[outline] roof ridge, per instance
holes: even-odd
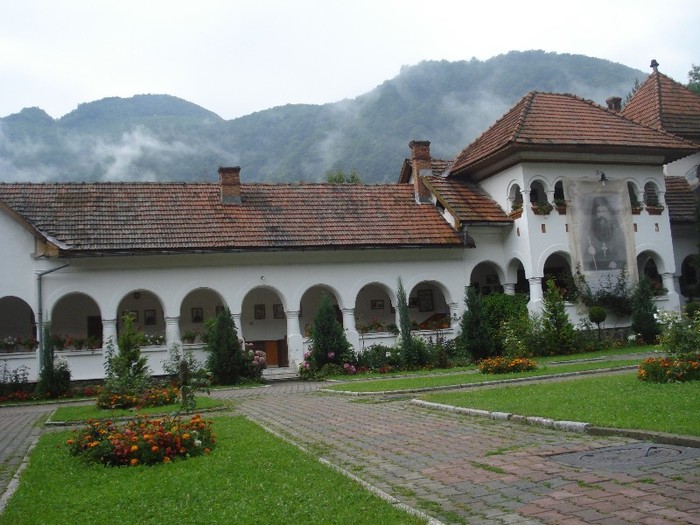
[[[533,91],[528,93],[522,101],[523,103],[523,109],[520,113],[518,117],[518,121],[511,137],[508,142],[516,142],[525,124],[527,117],[530,113],[530,110],[537,94],[543,94],[537,91]]]

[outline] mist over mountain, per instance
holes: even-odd
[[[450,159],[490,126],[529,91],[572,93],[603,105],[606,98],[617,95],[624,98],[647,74],[622,65],[586,56],[529,51],[512,52],[483,61],[428,61],[401,69],[400,74],[357,98],[323,105],[285,105],[227,121],[207,109],[170,95],[139,95],[125,99],[116,97],[85,103],[57,120],[39,108],[29,108],[0,119],[0,182],[107,181],[216,181],[218,166],[241,165],[243,182],[321,180],[329,169],[357,170],[365,183],[397,181],[402,161],[409,155],[408,144],[411,140],[430,140],[433,157]]]

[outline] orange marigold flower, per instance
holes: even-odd
[[[183,454],[187,453],[186,452],[186,448],[185,447],[181,447],[180,449],[180,453]]]
[[[66,445],[70,446],[74,445],[75,441],[73,439],[69,439],[66,441]]]
[[[183,434],[182,438],[185,439],[185,440],[190,438],[190,435],[188,433],[184,433],[186,434]]]
[[[140,448],[136,445],[132,445],[130,449],[131,452],[134,452],[138,450]]]
[[[151,451],[154,453],[158,452],[159,448],[159,447],[154,445],[153,447],[152,445]]]
[[[137,465],[139,462],[140,461],[136,458],[134,458],[130,460],[130,464],[133,466]]]
[[[210,454],[211,450],[209,448],[205,448],[204,451],[204,452],[206,455]]]

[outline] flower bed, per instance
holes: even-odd
[[[177,418],[166,417],[154,419],[143,417],[118,426],[112,422],[89,421],[86,428],[75,431],[74,438],[65,442],[72,455],[84,457],[87,461],[99,463],[109,466],[121,466],[152,465],[160,463],[168,463],[177,458],[185,458],[209,454],[215,445],[216,439],[212,431],[212,422],[204,420],[201,415],[195,415],[188,422]]]
[[[535,361],[525,358],[516,357],[516,358],[503,357],[495,357],[483,359],[478,363],[478,367],[481,373],[488,374],[498,374],[519,372],[533,370],[537,368]]]
[[[677,359],[672,357],[665,357],[661,358],[648,358],[639,365],[638,370],[638,378],[643,381],[660,383],[677,382],[681,382],[695,380],[700,380],[700,357],[693,358],[691,357]]]
[[[173,385],[167,385],[165,386],[155,386],[148,389],[141,394],[124,393],[102,390],[98,393],[97,407],[103,409],[128,408],[134,407],[139,408],[170,405],[176,403],[180,395],[180,389]]]

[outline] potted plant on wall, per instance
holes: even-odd
[[[561,215],[565,215],[567,206],[566,204],[566,200],[562,198],[555,198],[554,201],[554,205],[557,209],[558,213]]]
[[[648,205],[647,204],[646,209],[650,216],[651,215],[661,215],[664,209],[664,205],[659,203],[652,205]]]
[[[197,336],[197,333],[193,330],[187,330],[183,332],[182,339],[183,343],[187,344],[191,344],[194,343]]]
[[[548,215],[553,209],[553,205],[547,201],[538,201],[532,205],[533,212],[537,215]]]
[[[519,218],[522,214],[522,201],[515,201],[514,203],[513,201],[511,208],[510,217],[515,218],[513,219]]]

